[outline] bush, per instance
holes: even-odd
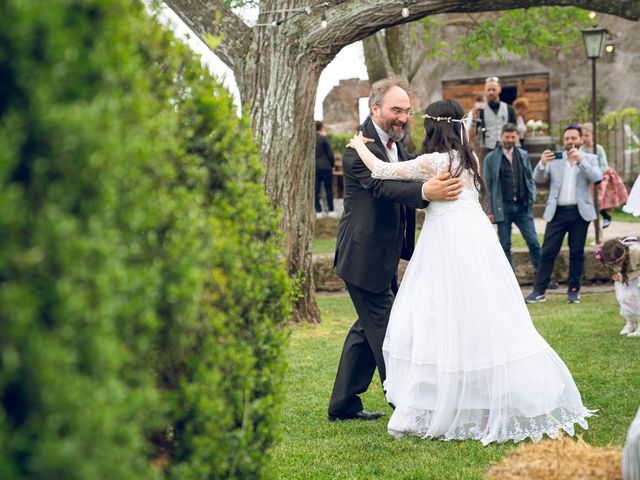
[[[0,478],[103,479],[260,477],[265,475],[279,405],[284,335],[279,327],[286,318],[288,287],[273,212],[259,185],[260,170],[246,120],[237,120],[228,94],[210,78],[188,51],[146,16],[139,5],[123,0],[68,0],[56,2],[9,0],[0,4],[0,64],[3,92],[0,102],[0,272]]]
[[[334,153],[338,153],[342,154],[353,135],[330,132],[327,132],[327,138]]]

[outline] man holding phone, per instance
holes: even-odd
[[[568,235],[570,261],[567,299],[568,303],[580,303],[579,293],[584,263],[584,249],[589,223],[597,218],[596,212],[591,194],[591,186],[602,179],[602,173],[599,168],[596,156],[579,150],[582,140],[582,131],[580,125],[570,125],[565,128],[563,135],[564,151],[556,152],[545,150],[534,170],[534,180],[539,183],[550,182],[549,195],[543,217],[547,221],[541,255],[541,259],[533,291],[525,299],[527,303],[545,302],[545,293],[551,279],[554,264],[566,234]]]

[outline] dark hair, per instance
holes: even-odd
[[[580,136],[582,136],[582,128],[580,124],[570,124],[565,127],[563,131],[563,135],[566,131],[571,130],[576,130],[578,131]]]
[[[518,128],[516,124],[512,123],[507,123],[503,125],[502,129],[502,133],[507,132],[517,132],[518,130]]]
[[[323,127],[323,122],[321,121],[315,121],[315,126],[316,132],[320,131]]]
[[[622,282],[626,285],[629,281],[627,276],[629,264],[629,247],[623,243],[622,243],[620,238],[605,241],[599,249],[599,258],[596,256],[603,265],[608,268],[611,274],[620,273]],[[617,267],[620,269],[616,272]]]
[[[440,120],[426,117],[424,121],[425,137],[422,147],[422,153],[448,153],[450,158],[449,172],[453,178],[459,177],[466,169],[471,172],[475,186],[483,200],[486,190],[484,182],[478,170],[478,163],[469,142],[462,139],[460,135],[461,131],[461,121],[465,112],[456,100],[449,100],[437,101],[431,104],[426,108],[425,113],[431,117],[440,117]],[[451,171],[453,157],[452,150],[457,150],[460,157],[460,164],[455,171]],[[447,121],[446,118],[460,121]]]

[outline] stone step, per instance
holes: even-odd
[[[313,268],[316,291],[323,292],[336,292],[345,290],[344,282],[336,275],[333,266],[334,253],[313,255]],[[586,246],[584,267],[583,282],[600,283],[609,281],[610,277],[606,268],[594,258],[595,246]],[[520,285],[532,285],[535,280],[527,249],[515,249],[512,253],[513,260],[515,265],[517,279]],[[569,265],[569,252],[567,247],[561,249],[554,266],[552,281],[566,282]],[[399,279],[401,279],[408,262],[402,260],[399,269]]]

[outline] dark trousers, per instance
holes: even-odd
[[[520,203],[508,202],[503,202],[504,220],[496,223],[498,227],[498,234],[499,240],[507,258],[513,269],[513,264],[511,250],[511,231],[512,223],[515,223],[520,231],[528,247],[530,255],[531,262],[535,272],[538,270],[541,256],[541,251],[536,231],[532,212],[530,208]]]
[[[541,259],[534,288],[534,292],[544,293],[549,285],[555,261],[563,242],[566,233],[568,233],[568,238],[570,258],[569,267],[568,289],[580,289],[580,284],[584,262],[584,249],[589,223],[580,216],[577,206],[558,206],[552,221],[547,224],[542,248]]]
[[[328,210],[330,212],[334,211],[333,200],[332,181],[333,179],[332,170],[322,169],[316,169],[315,194],[315,211],[318,213],[322,212],[322,207],[320,201],[320,190],[323,185],[325,190]]]
[[[348,333],[343,348],[330,401],[328,412],[329,416],[349,416],[363,409],[362,401],[358,395],[363,393],[368,389],[377,366],[383,384],[386,377],[385,366],[382,351],[382,347],[394,298],[395,278],[391,285],[383,292],[373,293],[348,283],[346,285],[358,317]]]

